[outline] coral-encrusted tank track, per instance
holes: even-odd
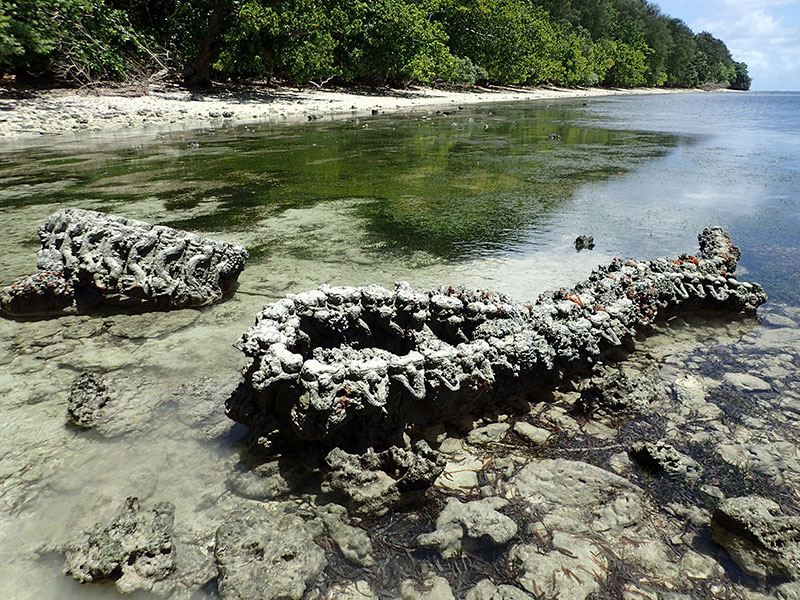
[[[709,228],[699,236],[700,254],[643,261],[616,259],[573,288],[547,292],[532,304],[514,303],[501,294],[452,287],[420,292],[401,282],[392,291],[376,285],[365,287],[329,287],[289,296],[265,307],[236,346],[253,360],[245,372],[245,387],[228,400],[227,412],[265,442],[275,435],[348,445],[393,443],[408,427],[454,417],[559,378],[561,374],[594,362],[655,321],[683,312],[711,310],[732,313],[753,313],[767,298],[761,285],[737,281],[734,275],[740,252],[720,228]]]

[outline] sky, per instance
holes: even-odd
[[[747,63],[749,73],[753,80],[751,90],[791,90],[800,91],[800,0],[650,0],[661,8],[662,13],[682,20],[695,32],[707,31],[724,42],[730,50],[734,60]]]

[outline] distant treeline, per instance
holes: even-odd
[[[70,83],[141,80],[156,73],[178,73],[190,84],[219,80],[277,80],[322,85],[327,82],[403,85],[412,82],[470,85],[480,82],[527,84],[696,87],[710,84],[748,90],[751,81],[744,63],[733,61],[725,44],[708,33],[694,33],[680,20],[663,15],[657,6],[642,0],[83,0],[0,0],[0,72],[20,77],[35,76]]]

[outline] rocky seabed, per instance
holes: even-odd
[[[2,390],[20,402],[3,425],[16,440],[37,438],[36,446],[14,448],[1,457],[3,526],[36,507],[56,506],[56,497],[85,498],[84,481],[127,476],[141,486],[126,497],[100,496],[95,514],[66,515],[50,536],[24,541],[8,563],[42,574],[63,563],[63,573],[83,586],[62,588],[59,596],[128,593],[140,597],[252,599],[582,599],[800,598],[800,505],[796,496],[800,467],[796,419],[800,412],[800,309],[769,304],[754,314],[765,298],[758,285],[739,282],[733,274],[739,256],[720,230],[706,230],[699,255],[651,261],[614,261],[571,290],[557,290],[526,306],[494,294],[445,287],[428,294],[408,288],[324,288],[267,305],[237,345],[246,357],[244,384],[234,373],[241,360],[216,352],[221,369],[204,377],[191,367],[214,361],[215,322],[242,309],[236,296],[207,313],[176,307],[174,313],[63,316],[56,321],[11,321],[2,336]],[[183,363],[165,379],[155,358],[172,354]],[[106,373],[92,372],[92,353],[106,353]],[[22,376],[33,383],[23,395],[13,382]],[[245,437],[224,411],[249,427]],[[125,453],[103,456],[102,445]]]

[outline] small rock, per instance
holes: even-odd
[[[721,489],[716,486],[706,484],[701,486],[700,489],[701,492],[710,497],[719,500],[723,500],[725,496]]]
[[[630,473],[633,467],[633,464],[627,452],[620,452],[609,457],[609,466],[613,472],[619,475]]]
[[[744,373],[726,373],[723,378],[724,382],[742,391],[768,391],[772,389],[772,386],[767,382],[753,375]]]
[[[219,573],[219,592],[223,600],[241,600],[255,598],[266,600],[300,600],[316,580],[327,564],[323,549],[314,543],[312,536],[301,518],[283,511],[269,511],[262,504],[235,511],[218,529],[216,535],[215,556]]]
[[[581,235],[576,238],[574,243],[575,247],[578,252],[584,249],[592,250],[595,246],[593,236],[587,235]]]
[[[141,510],[138,498],[129,496],[111,523],[107,527],[100,524],[77,540],[68,543],[63,550],[66,556],[64,575],[70,575],[80,583],[114,581],[117,588],[122,594],[139,590],[151,591],[155,583],[168,577],[175,570],[175,560],[173,536],[174,505],[167,502],[155,504],[151,510]]]
[[[260,465],[252,470],[236,470],[227,478],[226,485],[233,493],[244,498],[264,501],[277,499],[288,494],[290,490],[289,484],[281,473],[279,462],[275,461]]]
[[[712,557],[698,553],[693,550],[688,550],[684,556],[680,559],[680,569],[689,579],[696,580],[717,578],[724,575],[724,571],[720,564]]]
[[[325,600],[379,600],[377,595],[366,580],[360,580],[353,582],[342,582],[332,585],[324,596]]]
[[[464,446],[462,440],[456,438],[452,438],[448,437],[442,441],[438,449],[438,451],[444,454],[454,454],[463,450]]]
[[[674,386],[677,398],[680,403],[690,406],[695,406],[700,405],[706,402],[706,395],[703,386],[702,381],[692,375],[685,375],[675,381]]]
[[[108,385],[101,377],[94,375],[85,370],[75,377],[71,387],[67,412],[69,420],[78,427],[85,428],[90,428],[94,426],[100,416],[100,411],[108,402],[111,398]]]
[[[492,423],[490,424],[470,431],[467,437],[468,444],[477,445],[485,445],[498,441],[504,437],[510,428],[510,425],[506,423]]]
[[[457,455],[447,462],[443,471],[433,484],[438,488],[446,492],[450,491],[465,492],[475,489],[478,485],[478,472],[483,470],[485,462],[477,457],[469,454]]]
[[[345,507],[333,503],[317,508],[316,513],[321,519],[326,530],[344,556],[353,563],[366,567],[372,566],[374,561],[371,555],[372,551],[371,539],[363,529],[346,524],[347,512]]]
[[[748,496],[727,499],[722,501],[712,515],[711,524],[712,538],[729,552],[738,565],[746,572],[762,580],[773,579],[797,579],[800,574],[800,517],[786,516],[780,515],[780,506],[773,501],[756,496]]]
[[[447,462],[443,454],[431,449],[425,441],[418,441],[413,451],[394,447],[380,453],[368,452],[364,455],[350,454],[336,447],[327,455],[325,460],[329,469],[326,481],[326,488],[342,495],[347,499],[353,514],[381,516],[396,506],[412,501],[430,487],[443,471]]]
[[[436,531],[418,536],[417,542],[420,546],[436,549],[445,560],[458,555],[463,551],[470,551],[484,547],[494,547],[503,545],[512,539],[517,533],[517,525],[513,520],[497,511],[509,503],[502,498],[492,497],[463,504],[458,498],[448,498],[447,505],[436,520]]]
[[[456,600],[448,581],[442,577],[436,576],[428,576],[420,583],[416,583],[409,580],[402,583],[399,589],[401,600]]]
[[[647,412],[651,404],[665,397],[666,393],[658,374],[658,369],[654,367],[648,368],[640,372],[597,366],[587,386],[582,390],[580,403],[585,411],[589,413],[594,412],[616,414],[622,413],[639,414]]]
[[[681,474],[690,480],[698,479],[702,471],[702,467],[692,458],[682,454],[669,444],[662,440],[655,442],[641,442],[633,444],[630,451],[631,457],[644,468],[656,474],[671,473]]]
[[[513,431],[527,441],[533,444],[539,445],[543,444],[552,436],[552,432],[546,429],[535,426],[523,421],[519,421],[514,426]]]

